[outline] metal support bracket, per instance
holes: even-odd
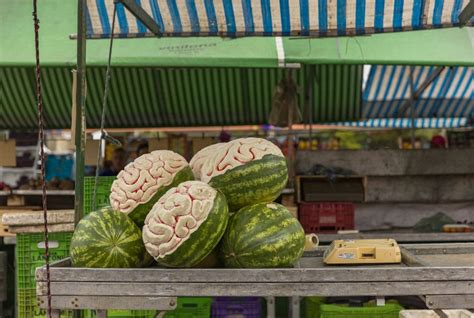
[[[437,67],[434,72],[432,72],[418,88],[413,92],[412,93],[409,100],[407,101],[400,107],[399,112],[399,116],[402,116],[414,103],[424,91],[440,74],[444,69],[446,67],[442,66],[441,67]],[[415,83],[411,83],[412,86]]]
[[[461,27],[466,25],[469,21],[474,15],[474,1],[469,1],[467,5],[462,11],[459,16],[459,24]]]
[[[119,3],[123,4],[126,8],[131,13],[139,20],[154,34],[158,37],[162,36],[161,35],[161,32],[159,27],[155,21],[141,6],[137,5],[135,1],[133,0],[114,0],[115,4]]]

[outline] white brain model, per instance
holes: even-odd
[[[266,155],[272,154],[277,156],[284,157],[283,153],[281,151],[276,145],[269,141],[261,138],[240,138],[227,143],[220,147],[216,152],[209,156],[203,165],[201,171],[201,180],[208,183],[213,177],[224,174],[226,171],[247,163],[251,161],[261,159]]]
[[[129,164],[118,174],[117,179],[112,183],[110,198],[109,196],[111,206],[116,210],[126,213],[133,211],[139,205],[147,202],[152,198],[159,188],[171,184],[176,173],[189,165],[184,158],[175,152],[167,150],[157,150],[139,157]]]
[[[213,144],[202,149],[195,154],[191,160],[189,164],[193,172],[195,178],[199,180],[201,177],[201,170],[203,165],[207,159],[207,158],[213,154],[223,145],[225,145],[225,143],[216,143],[218,144]]]
[[[171,189],[163,196],[157,202],[147,216],[143,229],[143,241],[148,252],[156,259],[161,258],[172,253],[191,236],[207,218],[213,206],[217,191],[205,183],[198,181],[188,181],[182,183],[177,187]]]

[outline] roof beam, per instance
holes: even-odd
[[[122,4],[139,20],[154,34],[159,37],[160,35],[161,37],[161,32],[159,27],[153,19],[141,6],[137,5],[135,1],[133,0],[114,0],[115,4],[120,3]]]
[[[474,1],[469,1],[467,5],[462,11],[459,16],[459,23],[461,27],[466,25],[469,21],[474,15]]]

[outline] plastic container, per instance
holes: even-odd
[[[325,298],[321,297],[305,297],[302,305],[303,305],[304,310],[303,310],[305,318],[319,318],[320,316],[320,308],[323,303],[324,305]]]
[[[302,202],[299,206],[299,212],[298,210],[299,219],[306,233],[336,233],[340,230],[350,230],[354,229],[354,214],[355,208],[353,203],[339,202]]]
[[[259,297],[216,297],[212,304],[212,313],[211,317],[214,318],[238,317],[253,318],[259,318],[263,316],[263,299]]]
[[[18,318],[46,318],[46,309],[40,309],[37,302],[36,295],[36,288],[30,288],[28,289],[21,289],[17,291],[17,302],[18,306],[17,311]],[[61,318],[72,318],[73,316],[72,311],[61,311]]]
[[[16,264],[17,290],[36,288],[35,275],[36,268],[45,265],[45,260],[44,256],[45,250],[44,234],[40,233],[36,233],[32,234],[16,234]],[[69,247],[72,236],[72,233],[49,233],[49,247],[50,263],[63,259],[69,256]]]
[[[435,311],[431,310],[401,310],[399,316],[401,318],[438,318],[440,317]],[[474,318],[474,313],[472,313],[466,310],[442,310],[445,315],[449,318]]]
[[[318,317],[325,318],[391,318],[398,318],[401,310],[404,308],[398,304],[392,303],[388,303],[383,306],[373,306],[353,307],[338,305],[325,304],[321,304],[320,309],[320,316]]]
[[[178,297],[177,307],[174,311],[170,311],[166,313],[163,317],[170,318],[206,318],[211,317],[211,306],[213,299],[209,297]]]
[[[156,312],[154,311],[138,310],[108,310],[107,313],[107,317],[110,318],[154,318],[156,314]],[[96,312],[91,310],[85,310],[83,316],[85,318],[95,318],[96,316]]]
[[[96,209],[98,209],[109,205],[109,198],[111,186],[116,177],[112,176],[111,177],[107,176],[107,177],[98,177],[98,183],[96,195]],[[93,194],[95,182],[95,177],[84,177],[84,213],[87,214],[94,210],[93,206]]]

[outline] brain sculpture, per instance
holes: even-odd
[[[229,216],[227,204],[224,195],[203,182],[197,181],[188,181],[182,183],[177,187],[171,189],[158,200],[146,218],[143,230],[143,240],[148,253],[153,256],[158,263],[170,267],[190,267],[196,264],[206,257],[216,246],[224,233]]]
[[[129,164],[118,174],[117,179],[112,183],[110,198],[110,204],[114,209],[129,215],[139,227],[142,227],[144,220],[154,204],[166,191],[184,181],[193,179],[192,172],[188,164],[184,158],[178,154],[167,150],[160,150],[142,155]]]
[[[263,202],[271,202],[277,198],[286,185],[288,177],[286,161],[280,149],[275,145],[269,141],[259,138],[241,138],[222,145],[211,154],[206,160],[201,169],[201,180],[224,193],[226,197],[231,211],[235,211],[242,207],[252,204]]]
[[[224,144],[226,143],[216,143],[218,144],[213,144],[202,149],[195,154],[189,163],[192,170],[195,178],[196,180],[200,180],[201,178],[201,170],[203,165],[209,156],[216,152],[218,148]]]

